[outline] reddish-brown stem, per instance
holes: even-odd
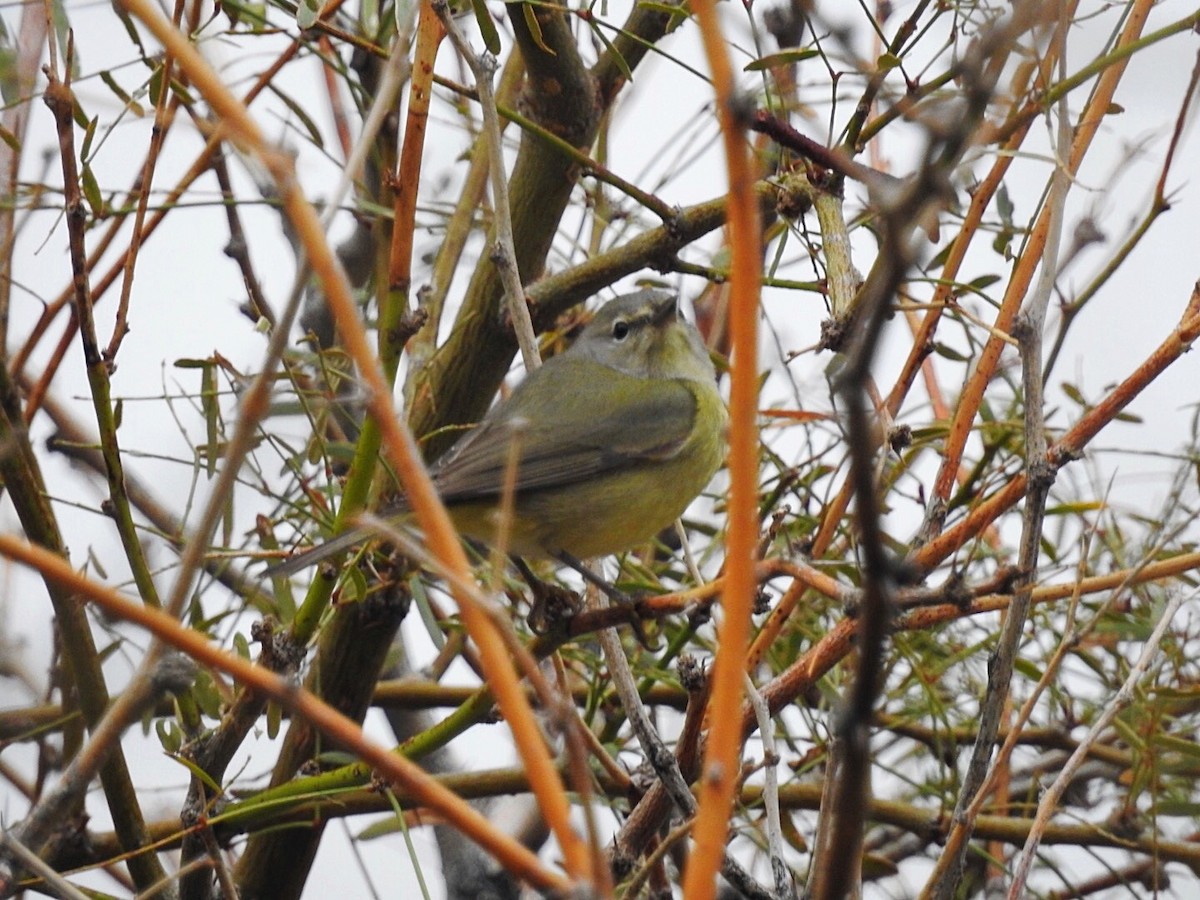
[[[713,671],[709,709],[713,710],[700,783],[698,810],[693,835],[696,845],[684,873],[684,895],[693,900],[706,900],[715,894],[717,872],[724,858],[732,800],[739,781],[742,731],[726,712],[741,705],[754,591],[754,556],[758,538],[756,503],[758,491],[757,368],[757,332],[761,246],[759,213],[754,191],[754,171],[744,131],[743,102],[738,95],[727,44],[721,32],[714,0],[698,0],[692,5],[700,26],[713,81],[729,180],[728,233],[732,256],[730,284],[730,330],[733,359],[731,374],[728,466],[730,481],[725,567],[724,618],[718,632],[719,644]]]
[[[943,461],[932,488],[930,502],[934,508],[948,501],[975,418],[982,403],[985,390],[994,373],[1005,343],[994,335],[988,339],[964,388],[946,442]],[[1043,254],[1051,223],[1050,207],[1043,207],[1011,276],[999,311],[993,324],[995,330],[1006,334],[1010,332]],[[1069,155],[1063,163],[1067,175],[1074,176],[1088,150],[1126,68],[1128,58],[1120,58],[1100,76],[1095,90],[1080,115]],[[1141,0],[1131,11],[1118,45],[1123,45],[1137,39],[1152,5],[1148,0]]]
[[[430,2],[426,0],[421,4],[416,32],[416,40],[404,141],[393,184],[395,198],[388,278],[388,290],[406,298],[411,280],[413,236],[417,198],[432,89],[433,70],[439,46],[445,35],[444,29]]]

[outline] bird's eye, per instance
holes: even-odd
[[[625,340],[629,334],[630,330],[629,324],[623,320],[618,320],[613,324],[612,331],[612,335],[615,340],[620,342]]]

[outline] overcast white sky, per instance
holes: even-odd
[[[265,339],[233,311],[244,296],[238,268],[220,253],[227,236],[222,210],[211,204],[174,212],[142,252],[133,293],[131,325],[113,380],[113,394],[125,398],[123,446],[147,455],[131,460],[131,469],[170,498],[204,494],[204,480],[193,478],[189,444],[161,403],[161,395],[197,392],[199,372],[172,368],[175,360],[219,352],[244,371],[256,371]],[[1092,402],[1131,371],[1170,331],[1200,274],[1200,197],[1195,129],[1189,127],[1170,180],[1175,205],[1089,307],[1069,341],[1054,381],[1069,380]],[[1108,117],[1067,204],[1068,232],[1085,215],[1094,218],[1110,243],[1085,252],[1059,284],[1067,292],[1086,283],[1147,207],[1197,50],[1195,35],[1183,35],[1136,56],[1116,98],[1121,111]],[[609,167],[636,181],[645,172],[664,173],[660,197],[681,206],[708,199],[720,192],[724,174],[706,84],[664,60],[650,60],[640,72],[614,129]],[[1147,426],[1114,425],[1096,443],[1111,450],[1178,450],[1187,437],[1200,391],[1200,371],[1193,353],[1156,382],[1131,408]],[[87,111],[110,121],[118,105],[95,73],[106,68],[130,92],[147,74],[131,57],[125,33],[105,2],[70,2],[67,8],[79,42],[82,74],[77,90]],[[22,336],[46,302],[64,289],[68,270],[63,223],[53,211],[33,213],[13,251],[19,286],[13,293],[13,334]],[[23,643],[31,670],[43,673],[49,652],[49,606],[35,580],[9,569],[7,599],[0,607],[0,624],[10,641]],[[275,213],[263,206],[241,209],[267,299],[278,306],[286,297],[295,267]],[[1116,451],[1100,456],[1103,476],[1118,474],[1118,500],[1153,516],[1166,498],[1168,461]],[[89,545],[110,560],[117,543],[106,520],[73,504],[98,505],[104,493],[98,481],[74,478],[75,493],[58,506],[75,562],[83,563]],[[338,173],[338,153],[324,157],[292,132],[295,117],[270,97],[253,107],[262,126],[299,150],[299,174],[313,200],[332,189]],[[767,290],[763,306],[786,351],[813,345],[825,310],[815,296]],[[126,188],[141,162],[150,120],[122,122],[96,153],[94,166],[105,191]],[[434,114],[425,166],[428,185],[458,182],[465,137],[442,109]],[[59,182],[50,114],[37,102],[29,135],[23,178]],[[329,116],[319,69],[312,59],[288,67],[280,83],[330,135]],[[223,40],[205,44],[209,56],[241,91],[270,58],[255,40],[248,50]],[[1018,160],[1008,181],[1018,223],[1036,203],[1051,161],[1043,157]],[[155,183],[173,185],[202,145],[190,124],[180,122],[165,147]],[[53,387],[58,398],[71,399],[81,421],[91,422],[82,362],[73,348]],[[159,815],[177,810],[180,769],[135,737],[130,739],[165,790]],[[822,371],[829,358],[808,354],[791,366],[809,407],[830,408]],[[1103,17],[1071,35],[1070,68],[1089,58],[1111,23]],[[909,340],[902,322],[895,321],[876,377],[888,387]],[[308,896],[347,891],[346,868],[317,864]],[[888,140],[881,147],[893,174],[905,175],[917,161],[917,147]],[[399,872],[396,844],[384,840],[364,845],[374,871]],[[1006,277],[1007,268],[981,244],[963,281],[989,272]],[[1156,6],[1148,32],[1188,13],[1193,3],[1169,0]],[[699,59],[694,28],[686,27],[663,45],[687,59]],[[740,3],[724,9],[735,43],[749,47]],[[819,140],[827,138],[824,104],[797,125]],[[24,705],[31,700],[10,681],[0,679],[0,706]],[[1055,391],[1053,427],[1071,423],[1079,411]],[[0,786],[0,816],[10,822],[23,808]],[[49,485],[64,485],[62,460],[44,455]],[[183,401],[176,411],[194,436],[202,421]],[[872,244],[860,233],[858,265],[864,273],[871,263]],[[240,162],[230,162],[242,196],[254,194]],[[0,9],[8,33],[15,34],[19,8]],[[436,233],[418,237],[417,254],[436,248]],[[5,760],[30,763],[25,747],[5,750]],[[216,183],[207,175],[195,197],[213,198]],[[6,504],[0,522],[8,530],[20,528]],[[611,2],[608,16],[619,22],[628,3]],[[825,4],[859,25],[848,5]],[[100,316],[101,340],[108,338],[111,312]],[[338,852],[335,826],[322,853]],[[34,360],[43,365],[53,341],[42,344]],[[901,539],[912,509],[893,523]],[[920,411],[921,393],[915,390],[906,412]],[[243,506],[238,523],[247,525],[256,510]],[[785,400],[790,394],[781,378],[772,387]],[[91,805],[98,824],[107,818],[101,804]],[[1028,146],[1044,152],[1049,143],[1041,136]],[[38,441],[48,436],[41,420],[33,428]],[[160,548],[153,559],[167,565],[171,557]],[[799,265],[787,277],[813,277]],[[766,339],[763,365],[775,363]],[[129,662],[118,658],[109,667],[119,673]],[[440,199],[433,189],[422,197],[427,204]],[[1082,93],[1070,101],[1073,112],[1082,105]],[[418,264],[417,285],[429,271]],[[908,10],[900,4],[893,24]],[[1045,136],[1052,123],[1035,126]],[[975,311],[991,318],[982,302]]]

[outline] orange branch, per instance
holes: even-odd
[[[135,624],[204,665],[226,673],[240,683],[265,694],[327,735],[335,744],[347,746],[389,780],[398,783],[489,852],[509,870],[541,890],[563,893],[572,889],[569,880],[545,867],[536,855],[498,829],[470,805],[408,759],[365,739],[359,725],[293,682],[226,650],[222,650],[201,634],[181,625],[175,618],[92,581],[75,571],[64,558],[10,535],[0,534],[0,554],[28,566],[76,595],[83,596],[113,616]]]
[[[212,154],[220,144],[220,134],[210,136],[204,148],[188,170],[161,202],[160,207],[148,220],[141,232],[140,242],[143,246],[189,187],[209,169]],[[14,355],[10,368],[16,380],[20,380],[27,361],[51,324],[63,308],[69,308],[73,288],[69,286],[46,306],[19,350]],[[242,102],[248,106],[301,47],[301,42],[295,41],[261,75]],[[93,304],[100,300],[124,270],[129,251],[127,247],[113,263],[105,274],[95,281],[92,286]],[[87,270],[92,272],[118,232],[118,227],[125,217],[119,215],[89,255]],[[43,368],[38,380],[42,388],[34,401],[33,395],[26,404],[26,420],[31,422],[41,403],[41,399],[57,371],[57,363]],[[65,339],[68,344],[74,340],[76,324],[73,318],[68,325]]]
[[[839,622],[788,668],[759,690],[774,714],[810,689],[853,649],[858,631],[858,619],[847,618]],[[1149,563],[1134,570],[1126,569],[1063,583],[1038,587],[1031,592],[1031,603],[1038,604],[1116,589],[1124,585],[1139,585],[1196,572],[1200,567],[1200,551]],[[987,594],[964,604],[950,603],[916,608],[902,614],[893,623],[896,631],[921,631],[939,627],[951,622],[1008,609],[1012,598],[1010,594]],[[742,726],[747,735],[756,726],[753,710],[745,709],[742,718]]]
[[[718,632],[718,648],[713,670],[708,720],[711,724],[700,782],[698,810],[693,833],[696,847],[686,866],[683,895],[690,900],[706,900],[714,896],[718,869],[724,857],[733,798],[740,774],[741,727],[736,711],[741,708],[754,590],[758,454],[757,411],[757,326],[761,245],[758,206],[753,189],[754,172],[738,95],[727,44],[720,31],[715,0],[697,0],[693,4],[712,73],[719,119],[726,153],[729,180],[728,231],[732,255],[730,286],[730,329],[733,359],[731,378],[729,454],[730,487],[725,570],[724,617]]]
[[[949,498],[975,417],[1004,347],[1004,342],[993,334],[989,338],[963,391],[947,438],[944,458],[933,487],[931,500],[943,503]],[[1027,243],[1015,266],[1003,301],[994,323],[994,330],[1004,333],[1010,332],[1042,257],[1051,222],[1051,207],[1043,206]],[[1113,95],[1127,65],[1128,57],[1122,57],[1103,73],[1079,120],[1068,158],[1064,164],[1069,175],[1075,174],[1090,145],[1100,121],[1109,110]],[[1117,46],[1123,46],[1135,40],[1140,35],[1153,0],[1138,0],[1130,14]]]
[[[394,220],[389,261],[389,289],[407,294],[410,287],[414,223],[424,144],[431,98],[434,67],[437,53],[445,31],[430,2],[426,0],[420,7],[404,140],[395,180]]]
[[[1200,284],[1196,284],[1179,325],[1148,358],[1099,404],[1094,407],[1047,450],[1047,458],[1056,468],[1078,455],[1085,445],[1171,364],[1187,351],[1200,335]],[[1025,472],[1013,478],[999,491],[977,505],[962,522],[936,536],[913,555],[912,561],[923,570],[928,571],[960,548],[1025,496],[1027,480]]]
[[[269,146],[257,124],[183,34],[162,17],[150,0],[119,0],[125,8],[142,21],[173,55],[216,113],[226,134],[251,150],[271,174],[278,187],[281,205],[292,224],[315,275],[320,282],[346,351],[359,370],[365,386],[365,404],[381,430],[385,452],[396,471],[434,557],[445,567],[467,632],[479,647],[481,661],[500,710],[512,730],[518,752],[529,771],[544,773],[544,789],[538,792],[539,804],[562,849],[568,871],[577,876],[590,871],[591,853],[569,822],[569,801],[509,656],[503,636],[483,606],[464,586],[472,583],[469,563],[448,515],[431,482],[414,439],[392,408],[390,388],[370,345],[345,273],[325,238],[318,214],[299,189],[291,158]]]

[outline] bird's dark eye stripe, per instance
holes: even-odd
[[[614,339],[621,341],[625,339],[634,329],[645,326],[651,321],[651,317],[649,313],[641,313],[628,318],[620,319],[616,320],[613,324],[611,333]]]

